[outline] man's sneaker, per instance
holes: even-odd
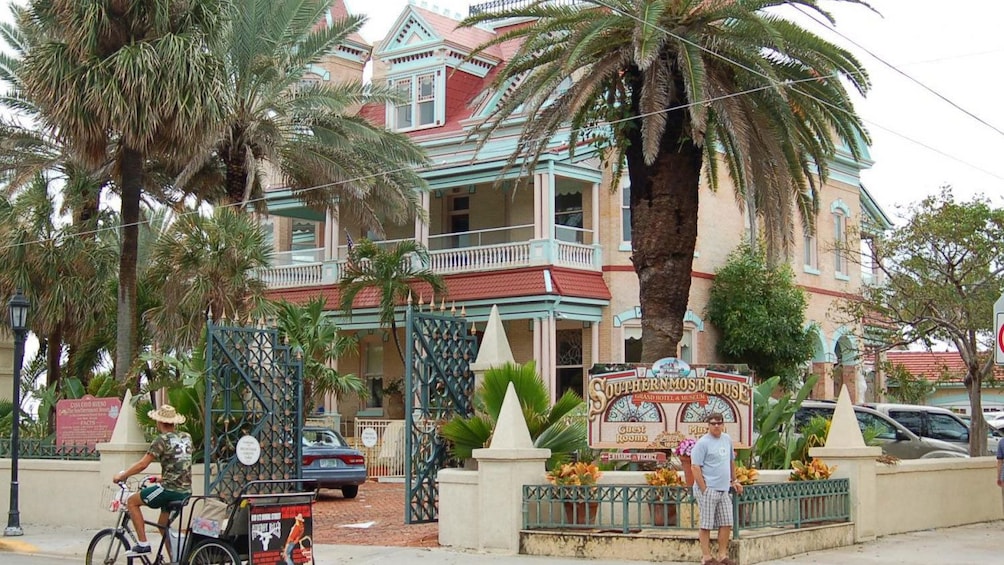
[[[147,554],[151,553],[151,545],[143,545],[137,544],[132,547],[126,554],[128,556],[135,556]]]

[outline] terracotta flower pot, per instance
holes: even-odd
[[[563,502],[564,508],[565,523],[571,525],[590,525],[596,522],[598,511],[598,502]]]
[[[668,526],[679,526],[678,508],[678,504],[674,502],[661,501],[649,502],[651,518],[653,526],[661,527]]]
[[[692,465],[691,457],[688,455],[681,455],[679,457],[681,464],[683,468],[684,476],[687,487],[692,487],[694,483],[694,478],[692,469],[691,465]]]

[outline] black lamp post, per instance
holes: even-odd
[[[19,452],[20,396],[20,382],[27,331],[27,317],[30,303],[22,293],[21,289],[17,289],[15,294],[9,302],[9,311],[11,327],[14,334],[15,342],[13,376],[13,398],[12,427],[10,448],[11,456],[10,505],[8,524],[4,531],[4,536],[20,536],[24,534],[20,525],[19,510],[19,495],[18,474]]]

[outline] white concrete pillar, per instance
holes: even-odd
[[[497,305],[493,305],[482,338],[477,357],[474,363],[471,363],[470,368],[475,374],[475,390],[479,389],[485,373],[489,368],[515,362],[499,312]]]
[[[882,452],[881,447],[869,447],[865,445],[857,422],[846,386],[841,388],[825,447],[810,448],[810,456],[821,459],[828,465],[837,465],[833,478],[847,478],[850,482],[850,518],[854,524],[855,540],[856,544],[876,538],[878,508],[876,508],[877,482],[876,474],[877,458]]]
[[[544,481],[545,464],[551,453],[549,449],[534,448],[514,387],[510,382],[495,428],[489,448],[475,449],[472,454],[478,462],[479,543],[479,549],[517,554],[519,550],[519,533],[522,528],[522,490],[524,484],[540,484]]]

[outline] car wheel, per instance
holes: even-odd
[[[355,498],[357,496],[359,487],[356,485],[351,485],[349,486],[343,486],[341,489],[344,498],[349,499]]]

